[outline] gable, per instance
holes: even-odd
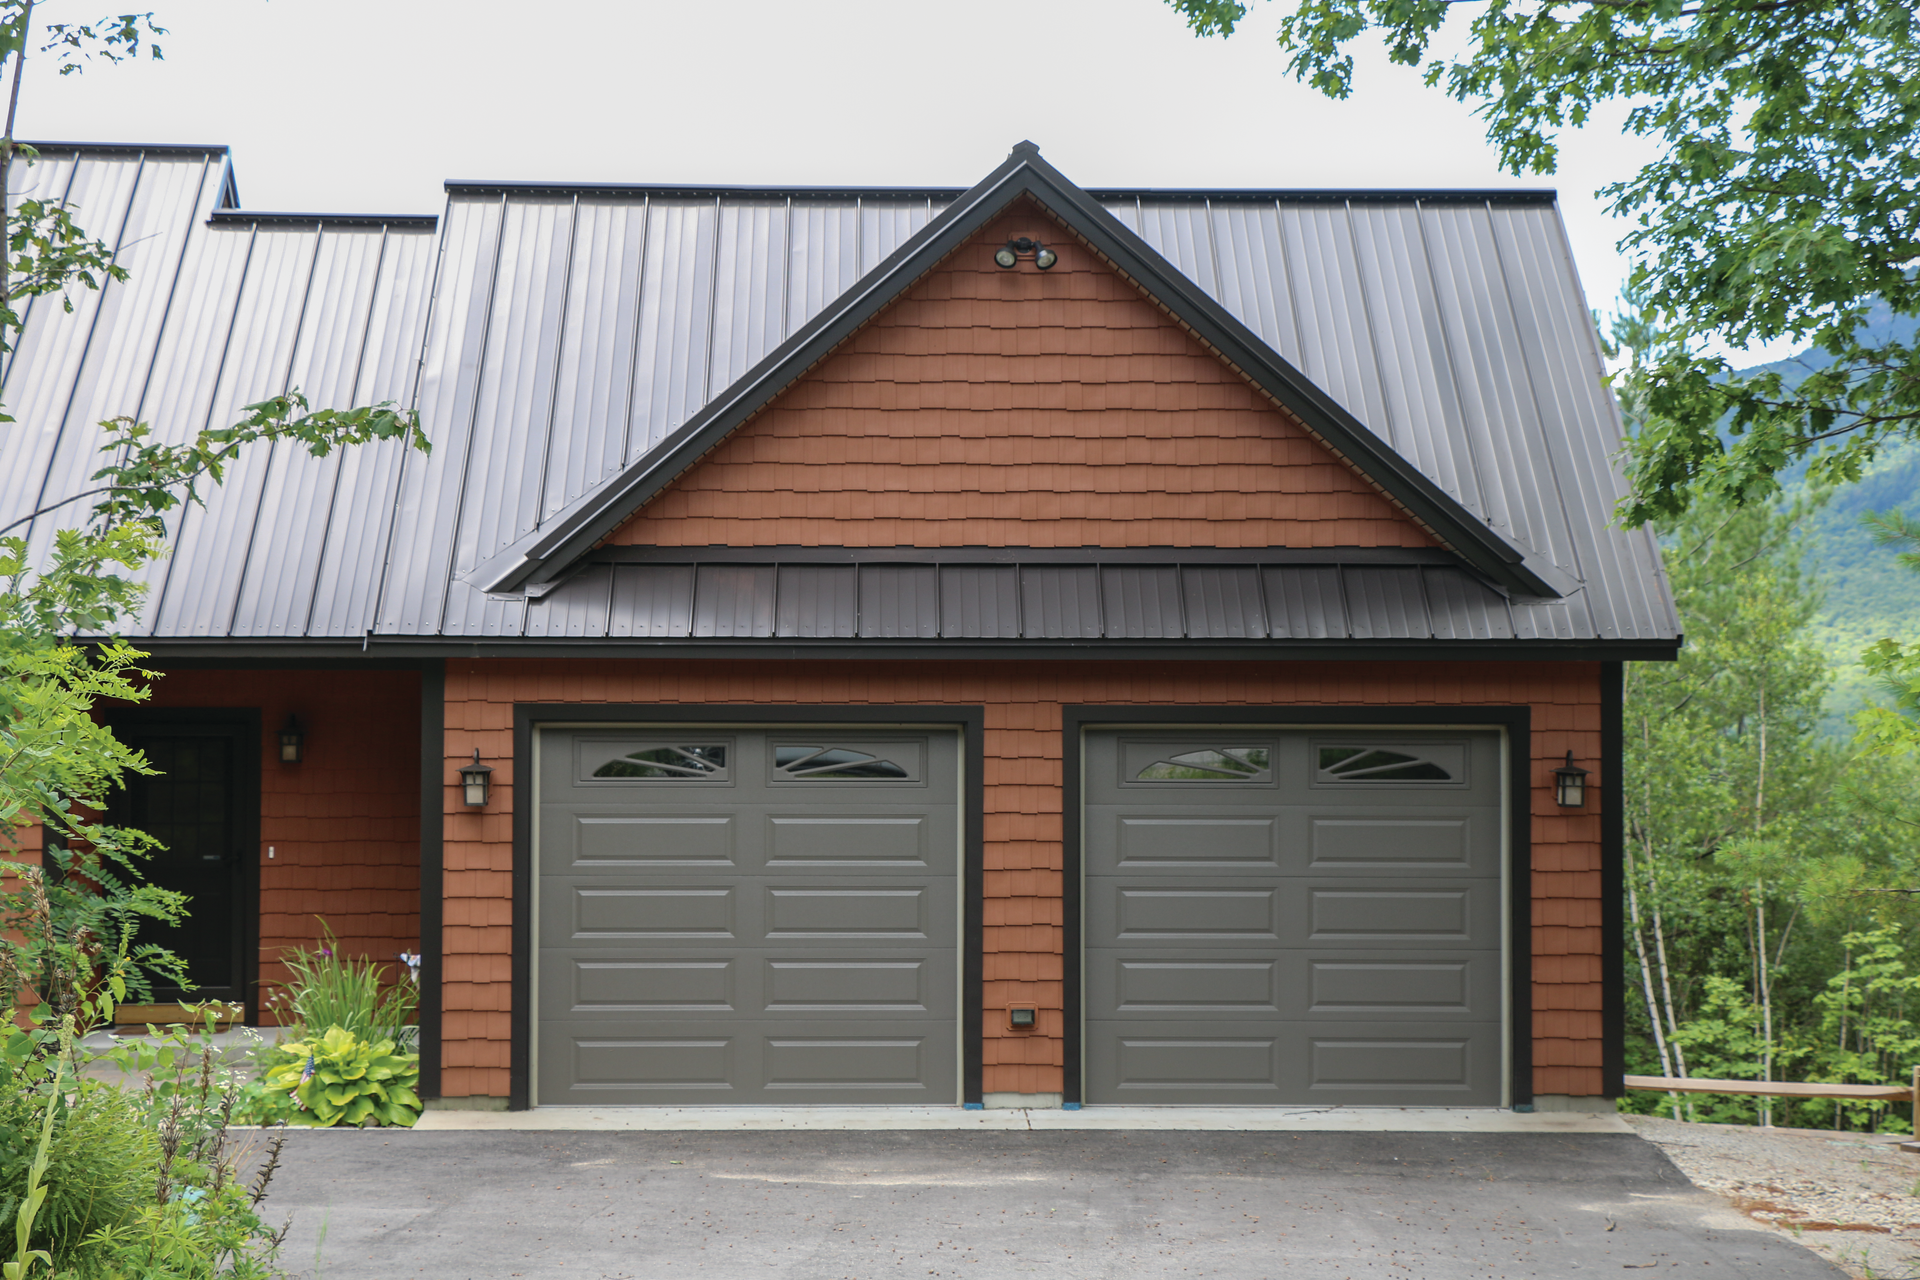
[[[607,544],[656,546],[1431,547],[1437,544],[1418,524],[1035,205],[1024,199],[994,219],[604,539]],[[1021,235],[1041,240],[1060,255],[1053,269],[995,267],[993,250]]]

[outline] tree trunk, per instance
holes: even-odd
[[[1755,900],[1757,983],[1762,1022],[1760,1068],[1762,1082],[1773,1080],[1773,1038],[1770,969],[1767,955],[1765,885],[1757,876],[1754,883]],[[1755,836],[1757,841],[1764,832],[1764,803],[1767,757],[1766,687],[1763,681],[1758,690],[1758,728],[1759,746],[1755,806]],[[1761,1102],[1761,1125],[1771,1127],[1773,1105],[1771,1099],[1763,1098]]]
[[[1662,1074],[1672,1077],[1675,1073],[1662,1023],[1663,1012],[1655,996],[1652,966],[1650,962],[1636,884],[1637,871],[1630,845],[1624,849],[1626,860],[1625,875],[1631,924],[1645,1004]],[[1681,1096],[1676,1092],[1670,1092],[1669,1097],[1675,1119],[1681,1119]]]

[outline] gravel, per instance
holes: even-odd
[[[1753,1220],[1785,1230],[1862,1280],[1920,1279],[1920,1157],[1899,1150],[1902,1137],[1683,1122],[1646,1116],[1624,1118],[1644,1138],[1658,1146],[1700,1188],[1718,1193]]]

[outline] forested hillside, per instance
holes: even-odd
[[[1810,635],[1834,666],[1834,680],[1821,721],[1824,732],[1840,736],[1849,733],[1848,718],[1872,692],[1857,663],[1861,651],[1878,638],[1920,639],[1920,575],[1899,565],[1895,550],[1877,547],[1860,522],[1866,512],[1897,508],[1920,515],[1920,444],[1905,442],[1888,447],[1860,483],[1845,487],[1805,517],[1808,568],[1821,599]],[[1790,383],[1830,363],[1822,353],[1808,350],[1793,358],[1741,372],[1780,371]],[[1897,321],[1882,307],[1862,332],[1869,340],[1911,339],[1917,327],[1912,320]],[[1781,474],[1792,497],[1803,495],[1804,465]]]
[[[1792,506],[1731,508],[1703,500],[1662,534],[1688,645],[1677,663],[1629,664],[1626,706],[1629,1072],[1702,1077],[1880,1083],[1905,1080],[1920,1055],[1920,946],[1914,890],[1920,889],[1919,761],[1861,755],[1848,740],[1818,728],[1833,669],[1816,638],[1817,582],[1810,526]],[[1701,1119],[1826,1126],[1906,1126],[1905,1107],[1710,1097],[1673,1098],[1641,1093],[1627,1101],[1636,1110],[1673,1108]]]
[[[1629,1070],[1652,1074],[1880,1083],[1905,1080],[1920,1057],[1920,810],[1920,759],[1863,756],[1852,741],[1848,716],[1876,692],[1859,667],[1860,652],[1882,636],[1920,640],[1920,578],[1860,524],[1865,512],[1899,509],[1920,515],[1920,444],[1888,448],[1860,482],[1822,496],[1808,491],[1802,466],[1782,475],[1787,491],[1781,504],[1738,509],[1703,501],[1661,533],[1688,646],[1677,664],[1631,664],[1627,676]],[[1873,1105],[1637,1094],[1627,1104],[1636,1110],[1675,1109],[1702,1119],[1904,1128],[1907,1109]],[[1809,353],[1771,366],[1794,381],[1822,365]],[[1874,336],[1898,336],[1883,313]]]
[[[1920,639],[1920,574],[1899,564],[1895,549],[1875,546],[1871,534],[1860,525],[1863,513],[1897,508],[1920,515],[1920,444],[1908,442],[1890,448],[1861,482],[1834,494],[1827,504],[1807,517],[1808,563],[1823,597],[1811,634],[1835,667],[1835,682],[1822,725],[1829,733],[1848,733],[1846,719],[1872,691],[1857,666],[1860,652],[1873,641],[1888,636],[1908,641]]]

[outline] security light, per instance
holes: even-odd
[[[1019,1031],[1033,1031],[1037,1025],[1037,1009],[1032,1007],[1015,1006],[1007,1009],[1008,1029]]]
[[[490,776],[493,770],[480,762],[479,751],[475,748],[473,762],[460,768],[459,773],[464,791],[464,799],[467,806],[482,807],[488,803],[490,788]]]
[[[1003,269],[1013,269],[1022,257],[1031,257],[1039,270],[1048,270],[1058,262],[1058,254],[1039,242],[1028,237],[1020,237],[1010,240],[994,254],[994,262]]]

